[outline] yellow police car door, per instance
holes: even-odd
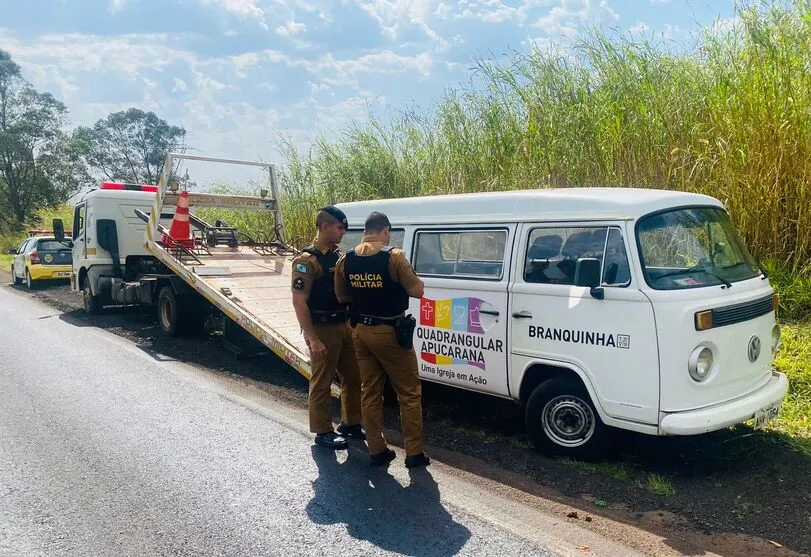
[[[507,304],[511,251],[515,225],[485,227],[434,227],[418,228],[414,238],[412,253],[414,268],[426,285],[423,299],[411,301],[411,312],[417,319],[414,341],[421,378],[467,389],[508,396],[507,356],[506,337],[508,321]]]

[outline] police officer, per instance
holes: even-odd
[[[363,423],[366,429],[371,466],[385,465],[397,456],[388,446],[383,436],[383,396],[386,376],[390,381],[399,401],[406,454],[405,464],[408,468],[428,465],[430,460],[423,451],[422,425],[421,386],[414,347],[406,348],[398,343],[395,327],[398,318],[403,316],[408,307],[409,297],[422,298],[424,285],[415,272],[402,250],[390,248],[391,226],[388,218],[382,213],[372,212],[366,220],[364,235],[360,244],[338,259],[335,275],[335,289],[338,299],[350,304],[351,319],[355,325],[353,336],[361,377]]]
[[[338,245],[346,231],[347,222],[344,213],[334,206],[326,206],[319,211],[316,218],[317,234],[312,244],[293,260],[292,294],[295,311],[310,352],[312,376],[309,385],[309,430],[315,434],[316,444],[335,450],[348,449],[347,437],[365,439],[362,423],[359,371],[348,321],[347,306],[337,300],[334,289],[334,269],[340,255]],[[337,370],[341,385],[341,406],[342,420],[335,433],[330,416],[330,403],[331,385]]]

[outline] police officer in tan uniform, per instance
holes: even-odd
[[[380,466],[389,463],[397,455],[388,447],[383,435],[383,394],[387,376],[397,396],[401,411],[401,420],[406,453],[405,464],[408,468],[429,465],[430,459],[423,453],[421,387],[415,350],[407,338],[407,349],[398,340],[398,329],[404,321],[403,316],[408,307],[409,297],[422,298],[424,287],[402,250],[389,247],[392,226],[385,214],[374,212],[366,220],[364,235],[360,244],[339,259],[335,273],[335,289],[338,299],[350,304],[351,319],[355,326],[353,337],[361,375],[363,421],[366,431],[371,466]],[[413,326],[403,335],[408,338],[413,332]]]
[[[338,245],[346,231],[347,222],[344,213],[333,206],[326,206],[319,211],[316,218],[317,234],[312,244],[293,260],[292,287],[293,303],[299,323],[310,351],[312,377],[309,386],[309,430],[316,434],[315,443],[335,451],[348,448],[346,437],[366,439],[361,424],[360,383],[358,366],[348,321],[347,306],[337,300],[334,289],[334,270],[340,255]],[[340,377],[342,420],[335,433],[330,415],[330,403],[331,385],[336,373]]]

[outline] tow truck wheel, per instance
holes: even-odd
[[[193,308],[185,296],[178,296],[169,284],[161,288],[158,294],[158,321],[164,333],[171,337],[176,337],[189,333],[191,328],[190,324],[194,321],[194,315]]]
[[[161,328],[167,336],[174,337],[180,335],[180,309],[178,299],[172,287],[168,285],[161,288],[158,296],[157,305],[158,320]]]
[[[84,311],[89,314],[97,314],[102,310],[102,306],[98,295],[94,295],[91,288],[89,279],[85,278],[81,293]]]
[[[564,456],[575,459],[589,460],[603,456],[610,446],[610,429],[603,424],[585,388],[579,381],[569,377],[555,377],[540,384],[529,397],[526,407],[525,417],[527,432],[541,451],[551,456]]]

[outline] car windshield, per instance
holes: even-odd
[[[652,288],[663,290],[693,288],[720,285],[730,286],[735,282],[753,278],[761,273],[758,265],[737,234],[726,212],[721,208],[702,207],[674,210],[644,217],[637,226],[637,237],[640,248],[645,279]]]
[[[58,251],[72,248],[72,242],[69,240],[58,241],[56,240],[41,240],[38,242],[37,249],[40,251]]]

